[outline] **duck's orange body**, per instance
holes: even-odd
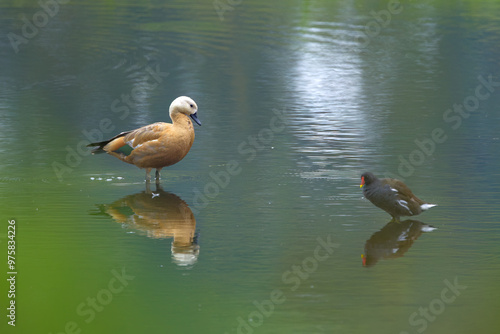
[[[159,182],[159,173],[162,168],[172,165],[182,160],[188,153],[194,141],[195,133],[190,117],[198,124],[202,125],[197,118],[197,106],[195,102],[188,97],[182,96],[173,101],[170,107],[169,113],[173,123],[163,123],[161,122],[148,125],[132,131],[124,132],[106,141],[94,143],[87,145],[96,147],[92,153],[100,153],[105,152],[123,161],[134,165],[140,168],[146,168],[146,179],[150,180],[150,172],[152,168],[156,168],[156,181]]]

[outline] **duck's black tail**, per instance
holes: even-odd
[[[93,147],[91,151],[92,154],[96,154],[105,153],[104,149],[102,148],[110,142],[110,140],[106,140],[108,141],[97,142],[88,144],[87,147]]]
[[[89,147],[93,147],[93,149],[91,151],[92,155],[93,154],[107,153],[106,152],[104,149],[105,146],[109,143],[117,138],[122,137],[130,133],[132,131],[126,131],[128,132],[123,132],[117,135],[110,139],[104,141],[91,143],[86,146]]]

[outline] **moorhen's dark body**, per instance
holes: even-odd
[[[417,215],[430,208],[437,205],[423,201],[415,196],[409,188],[400,180],[387,178],[379,179],[373,174],[368,171],[361,176],[361,183],[360,187],[363,187],[363,192],[365,197],[376,206],[382,209],[391,215],[394,221],[399,221],[399,216],[412,216]]]

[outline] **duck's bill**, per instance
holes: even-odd
[[[360,188],[363,187],[363,186],[365,183],[364,177],[362,177],[361,180]]]
[[[193,113],[195,114],[191,114],[190,116],[193,120],[195,122],[200,126],[202,125],[200,121],[197,117],[197,113]]]

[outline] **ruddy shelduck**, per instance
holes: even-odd
[[[197,117],[197,104],[190,98],[186,96],[182,96],[175,99],[171,104],[169,108],[169,113],[172,123],[157,122],[131,131],[123,132],[108,140],[89,144],[88,147],[95,147],[92,151],[93,154],[98,153],[107,153],[123,161],[141,168],[146,168],[146,181],[150,181],[150,172],[154,167],[156,170],[156,182],[158,183],[160,179],[160,172],[162,168],[172,165],[182,160],[188,153],[194,141],[195,135],[193,125],[189,117],[201,127],[201,123]]]

